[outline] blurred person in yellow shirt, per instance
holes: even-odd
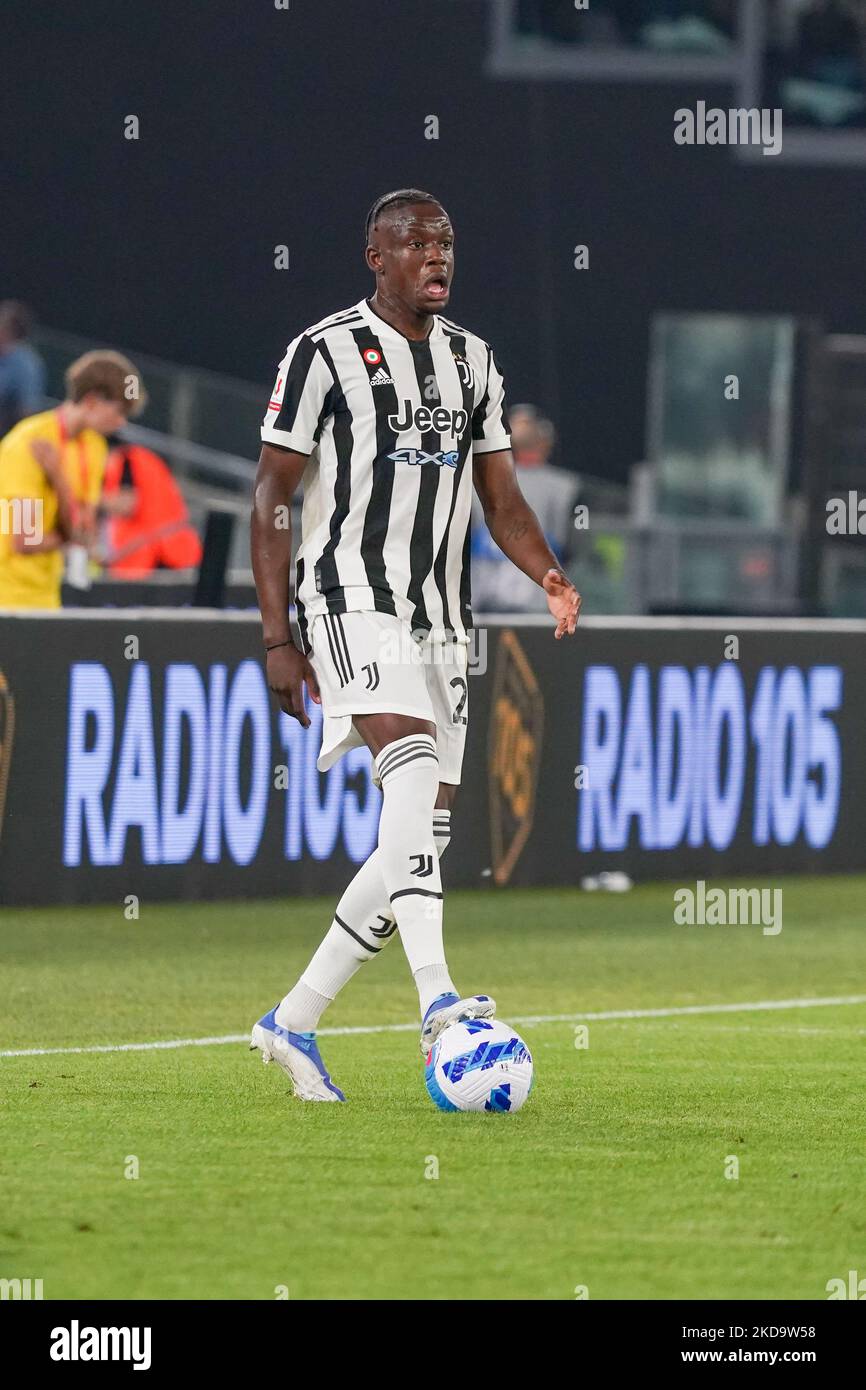
[[[139,373],[130,361],[115,351],[93,351],[74,361],[66,372],[66,398],[57,408],[22,419],[0,442],[0,609],[59,609],[65,554],[83,561],[96,539],[96,509],[100,496],[107,454],[106,438],[142,410],[146,397]]]

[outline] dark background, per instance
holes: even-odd
[[[300,328],[370,291],[362,256],[364,213],[378,193],[411,182],[440,196],[457,224],[458,276],[448,314],[495,344],[512,400],[531,399],[553,415],[563,435],[562,463],[618,479],[643,455],[646,350],[650,317],[657,310],[771,311],[815,315],[831,331],[866,332],[866,278],[863,273],[866,170],[781,167],[769,157],[744,165],[725,147],[679,147],[673,141],[673,112],[700,99],[726,107],[738,104],[730,85],[629,86],[492,80],[485,76],[487,0],[292,0],[289,12],[274,9],[272,0],[82,0],[73,6],[6,0],[2,18],[0,295],[30,300],[43,322],[96,340],[260,381],[264,400],[284,345]],[[590,271],[573,270],[573,246],[590,245]],[[274,270],[273,247],[289,245],[291,269]],[[122,136],[128,113],[141,119],[138,143]],[[439,141],[423,138],[428,114],[440,117]]]

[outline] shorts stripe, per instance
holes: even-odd
[[[332,625],[336,620],[332,614],[325,614],[323,618],[326,633],[333,663],[337,673],[341,688],[348,684],[350,678],[347,672],[342,651],[339,645],[335,631],[332,629]]]
[[[341,614],[337,613],[333,618],[335,625],[335,636],[337,636],[338,644],[341,644],[349,674],[349,680],[354,679],[354,671],[346,637]]]

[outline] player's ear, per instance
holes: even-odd
[[[380,249],[374,246],[368,244],[365,254],[365,259],[368,266],[374,273],[378,274],[382,272],[382,259]]]

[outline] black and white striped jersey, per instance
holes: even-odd
[[[363,301],[308,328],[291,342],[282,361],[261,432],[262,441],[310,456],[303,478],[302,532],[297,565],[297,610],[305,647],[309,620],[320,614],[373,609],[394,615],[442,640],[464,640],[471,625],[469,536],[472,490],[472,454],[510,448],[502,379],[488,344],[437,314],[427,340],[412,342],[384,321]]]

